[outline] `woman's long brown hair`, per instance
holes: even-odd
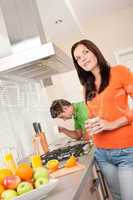
[[[81,83],[85,88],[85,99],[86,101],[91,100],[95,97],[97,91],[96,90],[95,80],[95,76],[93,75],[91,71],[86,71],[79,66],[74,56],[74,52],[77,46],[82,45],[86,46],[92,53],[96,56],[99,68],[100,68],[101,82],[100,87],[98,93],[102,92],[108,85],[109,84],[110,74],[110,67],[108,63],[104,57],[101,52],[95,44],[89,40],[81,40],[73,45],[71,49],[71,53],[75,67],[77,71],[78,76]]]

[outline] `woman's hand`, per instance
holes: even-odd
[[[102,119],[98,117],[95,118],[91,119],[90,119],[85,122],[85,128],[89,131],[91,135],[98,133],[99,133],[105,130],[110,131],[116,128],[117,128],[117,122],[113,121],[114,122],[110,122],[106,120]]]

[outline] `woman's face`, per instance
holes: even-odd
[[[97,59],[93,52],[90,51],[85,45],[81,44],[77,46],[74,51],[74,57],[76,60],[79,66],[85,70],[86,71],[93,71],[94,68],[97,67]]]

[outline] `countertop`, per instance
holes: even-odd
[[[46,198],[42,199],[43,200],[65,200],[67,199],[72,200],[76,200],[82,189],[83,186],[84,188],[84,182],[88,172],[89,168],[93,161],[93,149],[90,153],[79,158],[79,162],[84,165],[85,165],[85,169],[81,170],[78,171],[71,174],[60,177],[59,180],[58,184],[54,190],[50,192]]]

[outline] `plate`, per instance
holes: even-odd
[[[31,191],[26,193],[14,198],[13,200],[39,200],[46,197],[50,191],[51,191],[55,188],[58,183],[58,179],[50,179],[48,183],[46,185],[42,185],[42,186],[36,189],[34,189]]]

